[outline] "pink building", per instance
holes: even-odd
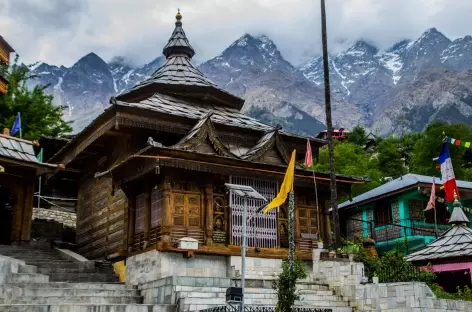
[[[416,265],[424,269],[431,264],[432,271],[437,274],[437,282],[447,291],[452,292],[456,292],[457,286],[471,286],[472,254],[472,229],[468,227],[469,220],[463,211],[461,204],[456,196],[454,203],[454,207],[449,222],[453,227],[440,237],[429,244],[424,248],[407,256],[406,260],[412,262]]]

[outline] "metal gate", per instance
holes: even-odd
[[[252,220],[247,225],[247,242],[249,247],[270,248],[275,248],[278,246],[277,241],[277,220],[276,216],[278,208],[271,210],[268,214],[256,213],[257,209],[264,203],[260,200],[248,199],[247,217]],[[244,204],[243,198],[236,196],[230,189],[230,200],[232,228],[231,229],[231,243],[234,245],[242,245],[242,215]],[[278,183],[274,181],[260,180],[246,177],[230,176],[230,183],[234,184],[251,186],[269,201],[273,199],[276,195],[278,190]]]

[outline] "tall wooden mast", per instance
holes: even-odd
[[[331,203],[334,222],[335,240],[336,248],[340,247],[340,226],[338,210],[337,199],[336,176],[335,172],[334,153],[333,131],[331,109],[330,85],[328,56],[327,39],[326,19],[325,0],[321,0],[321,11],[322,33],[323,59],[324,75],[325,97],[325,106],[327,129],[330,172]]]

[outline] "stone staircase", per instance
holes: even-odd
[[[227,287],[191,286],[182,286],[176,285],[175,291],[176,304],[180,312],[196,311],[209,308],[226,305],[225,297]],[[301,282],[297,284],[300,295],[300,301],[296,302],[296,307],[305,308],[332,309],[332,312],[352,312],[349,302],[341,297],[336,295],[328,287],[328,285],[324,285],[317,282]],[[272,287],[272,282],[268,280],[262,280],[250,279],[246,280],[245,295],[245,304],[252,306],[262,306],[264,307],[275,306],[277,301],[275,291]],[[234,286],[239,285],[240,280],[231,280]]]
[[[64,259],[60,252],[54,249],[36,249],[20,246],[0,246],[0,255],[11,258],[2,257],[0,265],[0,279],[4,281],[0,286],[0,311],[25,312],[174,312],[175,308],[171,305],[142,304],[143,299],[136,288],[119,283],[112,268],[98,268],[91,262],[86,263]],[[17,268],[9,271],[3,269],[9,266]]]
[[[81,262],[65,259],[58,250],[52,248],[48,249],[40,249],[18,246],[14,246],[0,245],[0,255],[9,257],[24,261],[27,265],[22,267],[22,273],[26,274],[31,273],[37,273],[49,276],[49,281],[60,282],[117,282],[118,279],[111,267],[107,268],[98,268],[94,266],[90,267]]]

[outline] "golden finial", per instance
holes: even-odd
[[[180,12],[180,9],[178,9],[178,14],[177,12],[176,17],[177,21],[180,21],[182,18],[182,16]]]

